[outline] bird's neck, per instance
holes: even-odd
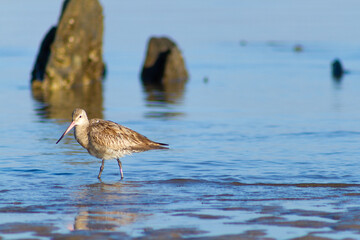
[[[89,141],[88,136],[88,131],[89,123],[88,123],[80,125],[76,126],[75,125],[75,130],[74,132],[75,138],[80,145],[86,149],[88,148]]]

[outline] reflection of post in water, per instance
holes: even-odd
[[[131,187],[133,193],[135,185],[124,185],[120,183],[111,184],[97,183],[95,184],[87,185],[84,189],[76,195],[76,201],[80,202],[78,213],[74,221],[74,230],[114,230],[122,226],[134,223],[139,218],[139,214],[135,212],[123,211],[119,210],[120,207],[119,202],[122,205],[127,205],[134,202],[134,194],[124,193],[122,190],[123,187]]]
[[[146,56],[141,74],[141,78],[147,95],[147,101],[158,101],[162,102],[175,103],[182,98],[186,83],[188,79],[188,75],[182,55],[176,44],[168,38],[163,37],[159,38],[151,37],[148,43]]]
[[[52,27],[45,37],[41,45],[32,73],[32,77],[31,81],[34,98],[46,104],[40,112],[44,117],[55,118],[68,118],[75,107],[82,107],[88,111],[90,116],[98,117],[102,117],[102,90],[101,81],[105,72],[105,67],[102,56],[103,15],[101,6],[98,0],[65,0],[57,27]]]
[[[37,114],[43,118],[58,119],[62,119],[71,120],[71,114],[75,107],[85,108],[90,118],[103,118],[102,110],[103,110],[102,81],[95,81],[91,84],[73,87],[69,89],[59,89],[55,91],[44,91],[41,89],[34,89],[32,91],[34,99],[42,103],[41,107],[36,109]]]
[[[185,83],[184,81],[180,81],[178,82],[174,82],[170,84],[143,84],[144,88],[144,92],[145,91],[147,95],[146,100],[149,102],[159,102],[176,103],[180,101],[181,101],[185,88]]]

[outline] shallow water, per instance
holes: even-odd
[[[303,237],[329,239],[358,239],[360,226],[359,199],[360,195],[359,158],[360,127],[359,92],[360,87],[359,32],[352,32],[360,18],[355,10],[360,4],[355,1],[345,1],[340,5],[335,1],[319,1],[309,9],[309,1],[257,1],[210,2],[206,5],[191,2],[165,3],[157,5],[103,1],[106,28],[104,55],[108,68],[108,74],[103,85],[103,91],[92,93],[92,97],[63,102],[44,102],[32,95],[29,85],[29,77],[40,40],[50,26],[56,22],[61,1],[21,2],[25,6],[20,9],[11,1],[6,1],[6,10],[0,9],[1,22],[7,23],[0,30],[0,68],[2,75],[0,94],[0,108],[2,113],[0,133],[0,235],[5,239],[33,238],[140,239],[196,238],[245,239],[290,239]],[[125,179],[121,182],[116,161],[106,161],[101,182],[96,177],[101,162],[87,154],[70,134],[59,145],[54,144],[68,125],[73,107],[71,101],[87,105],[91,116],[110,119],[133,129],[156,141],[168,143],[172,149],[164,151],[155,150],[122,158]],[[184,91],[167,94],[159,92],[146,92],[141,86],[139,75],[148,36],[163,34],[173,37],[183,51],[186,63],[191,77]],[[338,82],[330,77],[330,61],[339,56],[351,73]],[[293,47],[299,44],[304,48],[301,52],[295,52]],[[28,5],[39,4],[35,8]]]

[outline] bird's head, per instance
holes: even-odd
[[[82,125],[87,123],[88,121],[87,115],[85,111],[85,110],[78,108],[77,108],[73,111],[72,116],[72,123],[74,123],[74,126]]]
[[[88,123],[88,119],[85,110],[78,108],[77,108],[73,111],[72,116],[72,121],[68,128],[67,128],[63,134],[56,143],[56,144],[61,141],[61,140],[72,128],[76,126],[80,126]]]

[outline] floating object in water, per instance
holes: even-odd
[[[245,40],[240,40],[240,44],[241,46],[245,46],[249,43]]]
[[[332,76],[336,79],[341,79],[343,75],[345,72],[340,60],[339,59],[335,59],[335,61],[334,59],[331,65],[332,67]]]
[[[148,138],[132,130],[114,122],[100,119],[94,119],[88,120],[85,110],[77,108],[72,112],[72,122],[56,143],[60,142],[63,137],[74,127],[75,127],[74,133],[76,141],[92,155],[102,160],[102,164],[99,171],[98,178],[100,179],[104,166],[104,160],[117,159],[121,175],[121,179],[123,179],[123,174],[122,165],[120,158],[126,155],[138,152],[141,152],[154,149],[167,149],[168,144],[160,143],[149,140]]]
[[[300,44],[296,44],[293,48],[294,51],[297,52],[303,52],[304,49],[302,45]]]

